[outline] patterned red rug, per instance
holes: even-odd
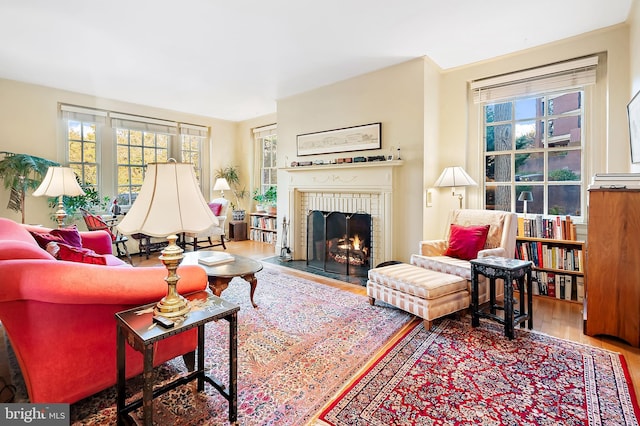
[[[254,309],[249,302],[249,284],[239,279],[234,279],[222,297],[241,306],[238,317],[238,425],[302,425],[311,420],[320,410],[383,346],[399,330],[411,321],[411,316],[401,311],[370,306],[366,297],[327,286],[271,269],[266,269],[257,274],[258,284],[254,298],[260,308]],[[207,384],[204,393],[195,393],[192,384],[180,387],[154,400],[154,423],[161,425],[228,425],[228,402]],[[220,321],[205,326],[205,367],[213,376],[224,384],[228,383],[228,322]],[[71,406],[71,424],[115,424],[115,389],[111,388]],[[165,381],[186,370],[180,357],[156,369],[157,382]],[[138,378],[127,382],[128,394],[140,397],[141,384]],[[134,422],[142,424],[141,414],[139,409]]]
[[[510,341],[504,337],[503,326],[484,320],[480,327],[473,329],[468,318],[459,321],[443,320],[430,332],[425,331],[420,321],[412,327],[349,385],[320,415],[317,425],[453,425],[468,424],[503,425],[637,425],[640,412],[624,359],[620,354],[518,329],[514,340]]]

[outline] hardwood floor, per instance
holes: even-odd
[[[618,352],[624,356],[633,382],[636,395],[640,396],[640,348],[635,348],[617,339],[608,337],[591,337],[583,334],[583,322],[582,305],[574,303],[569,303],[542,297],[535,297],[533,310],[534,314],[534,330],[553,336]],[[260,259],[276,255],[274,246],[268,244],[251,241],[231,242],[226,243],[228,252],[256,259]],[[313,279],[319,282],[358,294],[365,295],[366,291],[363,286],[343,282],[324,277],[303,272],[264,262],[265,268],[284,268],[291,274]],[[144,256],[132,255],[135,266],[149,266],[161,264],[158,258],[159,253],[152,253],[148,261]],[[9,369],[4,345],[0,344],[0,376],[7,377]],[[260,286],[259,283],[256,292],[256,297],[259,297]],[[221,246],[214,249],[220,250]],[[4,337],[0,332],[0,338]],[[3,338],[0,343],[4,343]]]

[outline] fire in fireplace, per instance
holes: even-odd
[[[308,213],[307,224],[307,263],[309,267],[340,274],[366,277],[372,257],[371,236],[371,215],[364,213],[354,213],[330,212],[313,210]]]

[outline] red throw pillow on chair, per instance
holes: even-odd
[[[214,216],[219,216],[221,212],[222,208],[222,204],[218,203],[209,203],[209,206]]]
[[[472,226],[466,227],[454,224],[451,224],[450,230],[449,243],[448,247],[444,255],[465,260],[469,260],[477,258],[478,251],[482,250],[485,244],[490,226],[488,225]]]

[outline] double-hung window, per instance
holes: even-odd
[[[207,139],[208,133],[208,128],[204,127],[184,124],[180,124],[181,158],[183,162],[193,164],[197,180],[201,183],[202,181],[202,162],[201,155],[203,147]]]
[[[112,124],[116,135],[117,187],[117,196],[120,206],[129,206],[135,201],[144,180],[145,168],[148,163],[165,162],[170,158],[172,140],[177,134],[177,127],[176,123],[147,119],[141,122],[134,116],[128,116],[121,114],[111,114]]]
[[[527,212],[537,214],[582,216],[584,208],[585,170],[584,154],[586,145],[585,114],[586,86],[595,83],[596,56],[472,83],[475,99],[482,107],[484,189],[485,189],[485,208],[523,213],[524,201],[519,200],[522,191],[530,191],[534,200],[527,202]]]
[[[259,153],[258,159],[260,163],[259,167],[260,171],[260,178],[259,187],[261,193],[265,193],[272,187],[277,187],[277,166],[276,162],[277,156],[277,129],[275,124],[254,129],[254,135],[256,142],[256,146]]]
[[[103,111],[82,108],[69,105],[61,105],[62,117],[66,124],[66,155],[68,164],[75,172],[82,186],[90,186],[97,190],[99,186],[100,166],[100,152],[102,144],[101,136],[101,130],[106,121],[107,112]]]

